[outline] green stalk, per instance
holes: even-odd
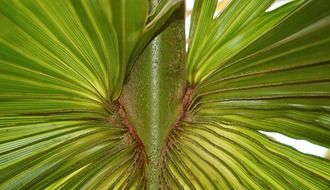
[[[182,6],[172,16],[157,35],[144,50],[133,67],[125,83],[120,101],[125,108],[128,118],[131,122],[145,146],[146,152],[148,157],[146,165],[147,189],[159,189],[159,181],[160,169],[159,165],[161,148],[167,135],[181,110],[182,104],[182,100],[185,82],[184,76],[185,50],[184,17],[184,6]],[[155,4],[156,0],[152,2]]]

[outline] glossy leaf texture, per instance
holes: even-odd
[[[187,82],[193,90],[192,101],[181,127],[174,129],[170,135],[164,154],[161,183],[167,189],[328,189],[330,185],[330,161],[301,153],[294,149],[278,143],[261,134],[258,130],[278,132],[294,138],[304,139],[326,147],[330,147],[330,40],[329,36],[330,26],[330,5],[327,0],[293,1],[272,11],[266,11],[273,1],[258,0],[254,1],[234,0],[214,19],[214,14],[217,4],[216,0],[205,1],[196,0],[192,14],[188,57],[186,67]]]
[[[0,189],[121,189],[125,188],[144,189],[146,185],[143,156],[132,136],[124,126],[115,102],[120,95],[130,60],[134,60],[136,49],[142,49],[163,24],[180,2],[164,3],[157,8],[158,11],[152,14],[154,18],[149,18],[149,2],[145,0],[57,0],[10,0],[0,2]]]

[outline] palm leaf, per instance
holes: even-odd
[[[171,183],[178,188],[194,187],[200,189],[328,189],[330,182],[330,166],[328,161],[305,155],[269,139],[255,130],[279,132],[288,136],[301,139],[306,139],[318,144],[329,147],[329,104],[329,62],[330,58],[329,49],[330,42],[327,33],[330,27],[329,16],[329,4],[325,1],[294,1],[270,12],[265,11],[273,1],[233,1],[218,17],[213,17],[217,1],[196,1],[192,18],[191,38],[186,69],[188,82],[193,93],[187,119],[183,121],[182,128],[172,131],[170,147],[165,158],[169,166],[164,167],[163,185]],[[202,177],[196,176],[196,173],[201,173]]]
[[[328,160],[301,153],[292,148],[274,141],[259,132],[259,130],[278,132],[294,138],[304,139],[329,148],[330,49],[329,32],[330,4],[325,0],[297,0],[271,11],[266,11],[274,0],[249,1],[234,0],[218,15],[214,16],[218,0],[196,0],[192,14],[187,61],[185,65],[182,7],[182,0],[163,0],[156,6],[157,1],[137,0],[100,0],[92,1],[70,0],[0,1],[0,189],[262,189],[327,189],[330,185],[330,164]]]
[[[325,146],[329,146],[329,117],[327,100],[329,96],[329,53],[328,49],[330,44],[327,32],[330,26],[328,21],[329,8],[320,2],[307,1],[292,11],[292,6],[296,6],[298,2],[293,2],[274,11],[262,14],[261,18],[255,20],[263,26],[262,17],[274,14],[276,17],[279,12],[287,12],[288,16],[281,20],[274,18],[278,23],[267,22],[267,24],[274,25],[266,35],[260,37],[257,31],[260,27],[253,23],[241,29],[240,33],[231,38],[227,38],[223,46],[229,45],[241,38],[246,39],[243,35],[248,35],[251,39],[243,42],[232,48],[249,44],[243,51],[233,54],[230,48],[222,47],[215,50],[213,57],[209,57],[202,66],[197,72],[208,72],[202,68],[212,69],[210,76],[198,85],[198,100],[194,104],[196,112],[213,114],[226,120],[241,123],[254,129],[280,132],[295,138],[304,138]],[[296,23],[305,22],[301,26]],[[279,17],[284,18],[281,13]],[[214,65],[205,66],[210,63]],[[251,35],[252,30],[255,36]],[[231,56],[226,59],[226,55]]]
[[[0,38],[0,103],[0,189],[27,189],[61,188],[66,189],[97,188],[122,188],[129,187],[142,189],[146,186],[142,158],[143,153],[138,149],[135,141],[123,125],[118,112],[118,106],[112,102],[118,98],[125,78],[127,66],[140,39],[144,38],[144,44],[138,46],[142,49],[164,22],[165,17],[177,7],[178,1],[159,6],[151,21],[147,21],[149,4],[147,0],[107,1],[79,1],[75,0],[47,1],[1,1],[0,12],[1,33]]]

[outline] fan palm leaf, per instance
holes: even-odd
[[[196,0],[192,14],[187,56],[185,52],[182,6],[182,0],[149,1],[145,0],[97,0],[93,1],[69,0],[1,0],[0,6],[0,189],[326,189],[330,187],[330,161],[321,158],[301,153],[294,149],[270,139],[258,131],[278,132],[293,138],[303,139],[328,148],[330,141],[330,37],[330,5],[327,0],[295,0],[274,10],[267,10],[274,1],[270,0],[250,1],[232,0],[221,13],[216,14],[217,0]]]

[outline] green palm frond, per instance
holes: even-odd
[[[164,0],[160,1],[132,0],[0,0],[0,189],[212,189],[328,189],[330,185],[330,161],[321,158],[301,153],[294,149],[270,139],[258,131],[278,132],[290,137],[307,140],[328,148],[330,144],[330,3],[326,0],[295,0],[271,11],[266,11],[274,0],[234,0],[218,15],[214,16],[218,0],[195,0],[191,21],[188,52],[185,56],[182,0]]]
[[[291,137],[307,139],[324,146],[329,146],[330,133],[329,128],[329,86],[330,67],[329,62],[330,56],[329,51],[330,45],[328,32],[330,27],[329,16],[330,8],[327,3],[320,1],[307,1],[302,4],[298,1],[294,1],[273,11],[265,13],[266,5],[256,18],[240,29],[235,29],[236,34],[219,41],[213,42],[214,36],[207,36],[205,40],[205,48],[201,47],[196,54],[205,56],[196,57],[191,54],[199,65],[194,66],[193,62],[187,63],[196,73],[188,73],[188,77],[194,76],[197,85],[196,94],[196,99],[193,103],[193,110],[203,115],[213,115],[226,121],[244,125],[254,129],[280,132]],[[221,47],[213,51],[205,52],[208,46],[213,43]],[[244,5],[245,9],[251,7],[250,12],[255,13],[255,7],[259,4],[256,0],[254,5]],[[221,33],[221,26],[213,27],[209,26],[214,30]],[[234,27],[238,21],[233,19],[232,24],[223,23]],[[217,20],[226,16],[225,11]],[[263,29],[268,33],[260,35]],[[267,18],[273,17],[270,23]],[[192,51],[195,42],[192,42]],[[204,79],[199,77],[200,72]],[[239,8],[234,10],[242,12]]]
[[[0,14],[0,119],[0,189],[26,189],[61,188],[66,189],[95,188],[123,188],[128,186],[142,188],[146,185],[141,153],[126,128],[122,128],[117,106],[112,102],[119,97],[129,61],[142,37],[147,43],[168,16],[177,6],[179,1],[169,4],[163,4],[154,15],[153,19],[147,22],[149,3],[145,0],[109,1],[105,0],[91,1],[68,0],[52,1],[30,0],[32,1],[0,1]],[[140,50],[144,46],[139,44]]]
[[[179,188],[191,187],[213,189],[327,189],[330,184],[330,165],[329,161],[305,155],[275,142],[260,134],[257,130],[278,132],[294,138],[305,139],[324,146],[329,147],[330,132],[329,128],[330,58],[329,50],[330,46],[329,29],[330,4],[325,1],[294,1],[272,11],[265,11],[273,1],[233,1],[218,17],[214,18],[217,1],[208,1],[196,0],[193,13],[188,60],[186,66],[188,84],[194,88],[188,117],[183,123],[183,127],[173,131],[171,138],[174,143],[166,158],[168,165],[164,170],[163,184],[173,184]],[[202,177],[198,177],[195,173],[201,173]]]

